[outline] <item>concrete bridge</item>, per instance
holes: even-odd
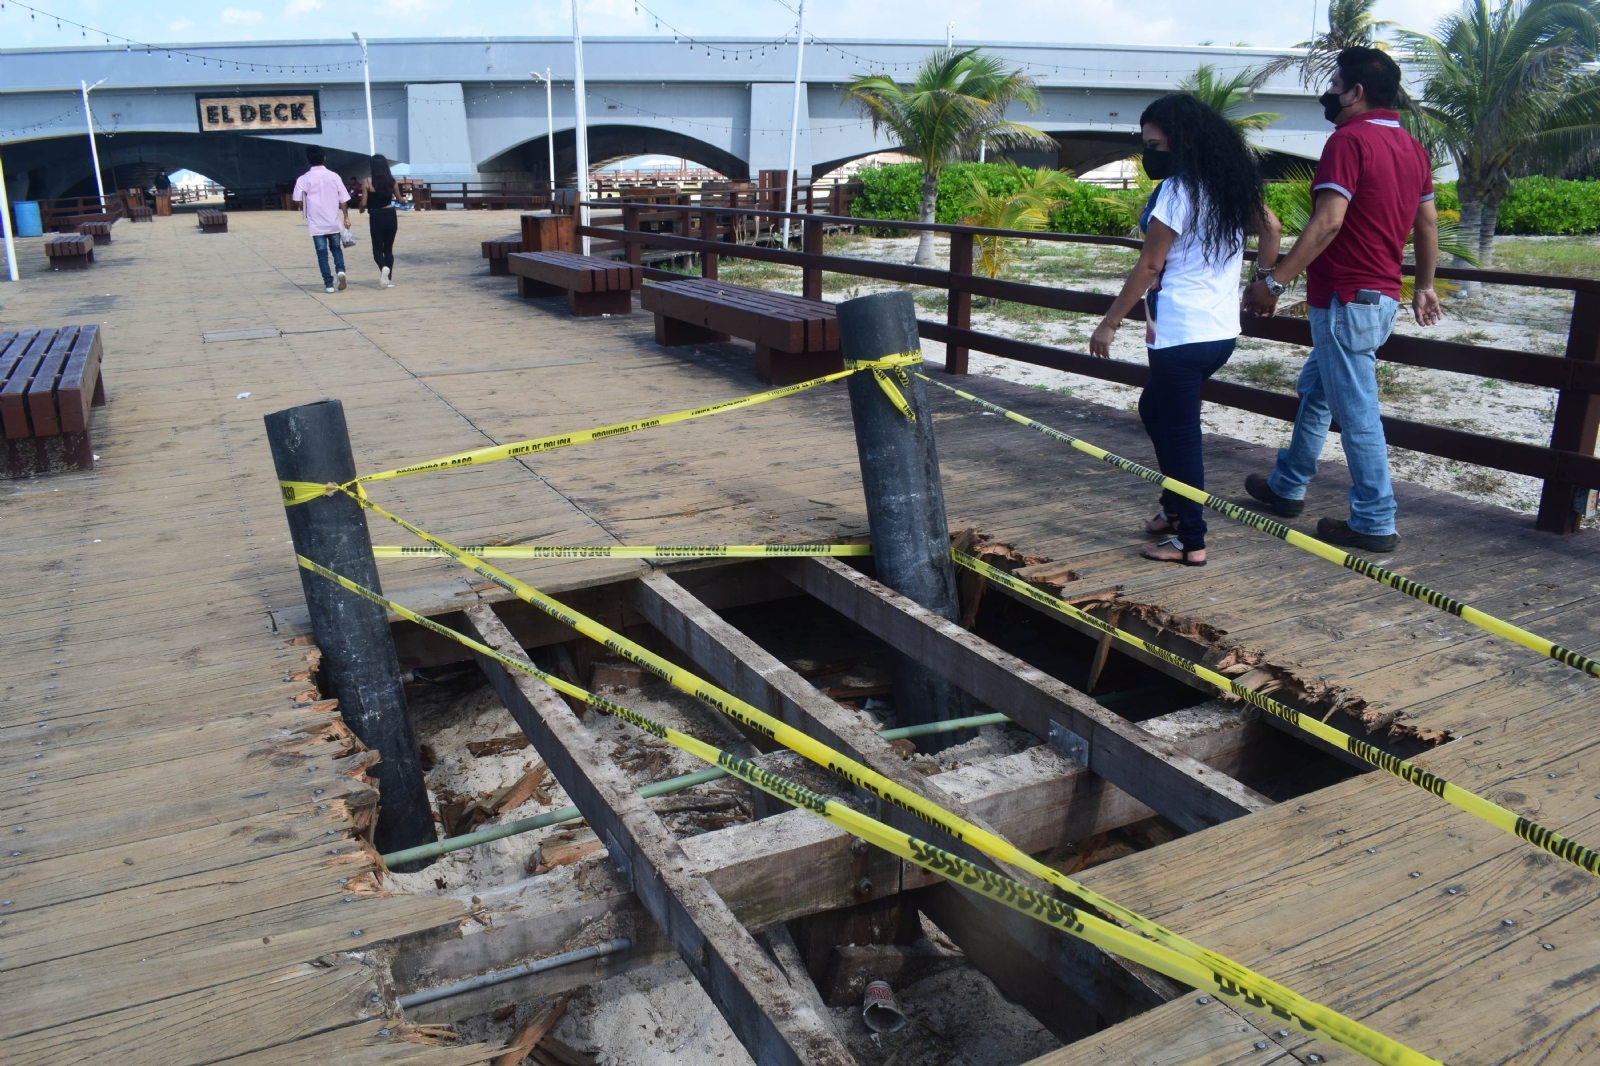
[[[41,198],[94,192],[77,82],[106,80],[90,97],[103,169],[121,185],[147,182],[157,173],[189,168],[235,188],[289,181],[304,169],[303,144],[321,144],[335,167],[352,177],[365,175],[368,137],[359,48],[353,39],[191,45],[144,49],[113,47],[0,50],[0,147],[12,198]],[[437,181],[548,178],[547,139],[555,137],[557,180],[571,182],[575,173],[573,54],[570,38],[454,38],[370,41],[372,104],[378,152],[409,166],[412,177]],[[740,38],[688,42],[665,37],[594,37],[585,40],[590,152],[593,167],[646,153],[681,156],[736,178],[787,165],[795,44]],[[1016,108],[1012,117],[1048,132],[1058,149],[1017,155],[1018,162],[1086,170],[1132,153],[1142,107],[1206,62],[1224,74],[1265,64],[1282,52],[1244,48],[983,43],[1039,80],[1043,104],[1036,113]],[[896,147],[841,101],[843,86],[855,75],[872,70],[908,77],[925,54],[943,41],[819,40],[807,42],[798,166],[816,178],[850,160]],[[1253,106],[1286,116],[1256,139],[1275,161],[1316,157],[1330,128],[1292,70],[1264,84]],[[555,78],[553,123],[547,123],[545,89],[528,74],[548,68]],[[271,108],[287,99],[299,101],[300,128],[294,128],[288,103],[274,125]]]

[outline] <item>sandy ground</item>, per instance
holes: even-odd
[[[1454,373],[1380,363],[1380,399],[1385,414],[1531,443],[1548,444],[1557,393]],[[1445,322],[1430,328],[1419,327],[1404,308],[1396,332],[1549,355],[1564,353],[1571,302],[1568,293],[1487,285],[1480,296],[1445,295]],[[1132,250],[1039,242],[1012,249],[1015,258],[1003,275],[1010,279],[1114,294],[1137,256]],[[1527,513],[1537,508],[1540,481],[1393,447],[1389,449],[1392,476]],[[972,313],[973,329],[1084,351],[1097,317],[1010,304],[991,307],[978,298]],[[1121,408],[1135,410],[1139,389],[973,352],[970,371]],[[1297,346],[1243,337],[1235,354],[1219,377],[1292,394],[1307,351]],[[1572,273],[1568,260],[1586,240],[1600,260],[1600,242],[1585,239],[1507,238],[1497,241],[1499,263],[1509,269]],[[1291,428],[1288,423],[1208,403],[1201,406],[1204,429],[1273,447],[1287,446]],[[909,264],[915,239],[856,236],[830,236],[827,252]],[[799,292],[799,273],[770,265],[724,261],[721,277]],[[1117,360],[1144,363],[1143,323],[1127,323],[1119,333],[1112,354]],[[828,275],[825,282],[828,298],[840,299],[896,287],[867,280]],[[946,301],[941,293],[921,290],[917,300],[924,314],[943,315]],[[1324,461],[1344,462],[1337,434],[1332,434],[1324,451]],[[930,358],[942,354],[942,345],[927,344]],[[1286,296],[1283,306],[1304,296],[1301,290]],[[943,240],[936,245],[942,261],[948,252]]]

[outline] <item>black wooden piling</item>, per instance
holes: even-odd
[[[339,714],[362,743],[382,756],[373,773],[380,789],[380,806],[374,843],[381,854],[434,842],[436,834],[416,745],[408,717],[405,689],[384,608],[302,568],[300,576],[317,646],[322,650],[321,675],[324,693],[338,700]],[[342,405],[339,400],[327,400],[265,415],[267,436],[278,478],[285,481],[344,484],[356,476]],[[342,492],[285,507],[295,552],[375,592],[382,592],[362,506]]]
[[[908,384],[891,375],[891,379],[917,417],[909,420],[891,401],[870,371],[851,375],[848,382],[877,580],[949,620],[958,621],[959,608],[939,466],[924,382],[907,372]],[[874,360],[920,350],[914,301],[908,291],[874,294],[841,303],[837,309],[842,352],[846,360]],[[893,697],[899,726],[962,718],[972,713],[968,695],[904,655],[896,654]],[[965,730],[918,739],[922,750],[938,750],[971,738],[975,733]]]

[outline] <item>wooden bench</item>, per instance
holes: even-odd
[[[44,241],[44,250],[54,269],[86,269],[93,261],[93,238],[75,234],[55,236]]]
[[[224,211],[213,209],[202,209],[197,214],[200,230],[205,233],[226,233],[228,228],[228,217]]]
[[[509,254],[522,251],[522,236],[520,232],[481,242],[482,258],[489,260],[490,274],[498,276],[511,273],[505,257]]]
[[[16,478],[76,469],[94,469],[94,455],[88,429],[89,408],[106,403],[100,369],[102,352],[99,326],[74,326],[0,331],[0,431],[4,447],[0,451],[0,477]]]
[[[112,241],[112,231],[113,223],[109,221],[91,221],[78,224],[78,235],[92,237],[94,245],[109,245]]]
[[[510,253],[507,258],[510,272],[518,277],[518,295],[527,298],[566,295],[569,309],[574,316],[623,315],[632,312],[632,292],[642,286],[642,268],[623,262],[603,260],[562,251],[547,251],[531,253]]]
[[[688,278],[644,287],[641,293],[641,309],[654,313],[656,342],[664,346],[725,341],[732,335],[756,344],[756,369],[762,381],[776,385],[794,383],[843,369],[835,304],[730,284],[713,279]]]
[[[131,222],[135,222],[146,221],[153,222],[154,212],[151,207],[142,205],[135,205],[128,208],[127,216]]]

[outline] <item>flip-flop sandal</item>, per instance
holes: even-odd
[[[1177,537],[1143,548],[1140,553],[1144,558],[1154,561],[1172,563],[1195,567],[1202,567],[1207,565],[1207,560],[1203,559],[1197,560],[1190,558],[1193,554],[1204,551],[1204,548],[1188,550]],[[1149,553],[1152,547],[1159,548],[1168,546],[1178,549],[1181,554],[1181,558],[1173,559],[1166,559],[1153,556]]]
[[[1179,528],[1178,522],[1166,514],[1164,508],[1158,510],[1157,514],[1144,523],[1144,531],[1147,535],[1156,536],[1165,536],[1177,533]],[[1165,525],[1164,529],[1151,529],[1151,523],[1161,522]]]

